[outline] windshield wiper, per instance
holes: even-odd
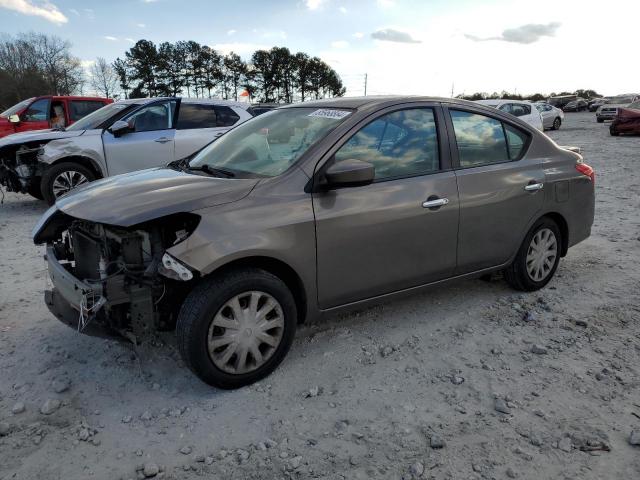
[[[220,176],[228,178],[233,178],[237,175],[232,171],[224,168],[218,167],[213,167],[207,164],[204,164],[200,166],[188,166],[187,169],[191,171],[202,171],[210,175],[216,176]]]

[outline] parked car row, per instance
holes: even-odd
[[[607,102],[596,109],[596,119],[598,123],[602,123],[607,120],[613,120],[616,116],[619,108],[625,108],[637,101],[640,100],[640,95],[632,94],[625,95],[621,95],[609,98]]]
[[[8,190],[30,194],[51,204],[58,198],[78,186],[97,179],[152,167],[161,166],[193,154],[234,126],[252,118],[249,104],[220,100],[165,98],[145,98],[111,103],[79,120],[67,128],[19,133],[0,139],[0,185],[4,184]]]
[[[568,249],[589,236],[594,216],[594,172],[573,149],[560,147],[540,131],[543,126],[539,111],[531,103],[511,102],[492,107],[462,100],[411,97],[360,97],[308,102],[286,106],[245,121],[244,106],[228,106],[224,114],[214,111],[220,104],[167,98],[117,103],[98,112],[61,138],[33,141],[31,153],[17,162],[18,182],[37,176],[38,158],[51,159],[44,171],[71,152],[94,161],[79,173],[109,175],[181,158],[166,166],[96,180],[58,198],[33,229],[34,243],[44,244],[52,288],[45,292],[45,303],[57,318],[83,333],[138,340],[157,330],[176,330],[178,348],[187,366],[204,382],[222,388],[237,388],[265,377],[283,360],[293,340],[297,325],[310,319],[422,290],[452,279],[501,271],[513,288],[531,292],[548,284]],[[235,126],[202,149],[200,133],[205,110],[217,112],[206,128],[227,130],[233,117]],[[92,157],[102,147],[105,156]]]

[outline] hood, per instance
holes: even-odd
[[[43,141],[47,142],[53,140],[80,136],[85,132],[84,130],[74,131],[64,131],[47,129],[45,130],[39,130],[16,133],[12,134],[0,139],[0,147],[20,143]]]
[[[66,195],[57,200],[56,209],[75,218],[122,227],[127,227],[175,213],[190,211],[237,201],[249,194],[260,179],[231,179],[206,176],[178,171],[168,168],[155,168],[116,176],[93,182]]]

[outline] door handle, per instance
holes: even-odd
[[[157,139],[156,138],[155,142],[162,143],[166,143],[171,141],[172,140],[166,137],[161,137]]]
[[[435,198],[423,202],[422,205],[423,208],[437,208],[448,204],[449,200],[446,198]]]
[[[544,184],[542,183],[530,183],[524,187],[525,190],[529,192],[534,192],[543,189]]]

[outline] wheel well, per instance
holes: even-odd
[[[569,236],[568,225],[564,217],[560,214],[556,212],[547,213],[547,214],[543,216],[549,218],[557,224],[559,229],[562,236],[561,255],[563,257],[567,254],[568,248]]]
[[[95,161],[88,157],[78,156],[70,156],[61,158],[52,163],[51,165],[59,164],[65,162],[71,162],[78,163],[87,167],[90,168],[95,175],[96,179],[103,178],[103,174]]]
[[[294,269],[284,262],[271,257],[257,256],[252,256],[232,261],[220,267],[209,274],[223,274],[227,271],[244,267],[259,268],[265,270],[281,279],[291,291],[295,301],[298,312],[299,323],[303,323],[306,319],[307,307],[307,301],[306,292],[302,281]]]

